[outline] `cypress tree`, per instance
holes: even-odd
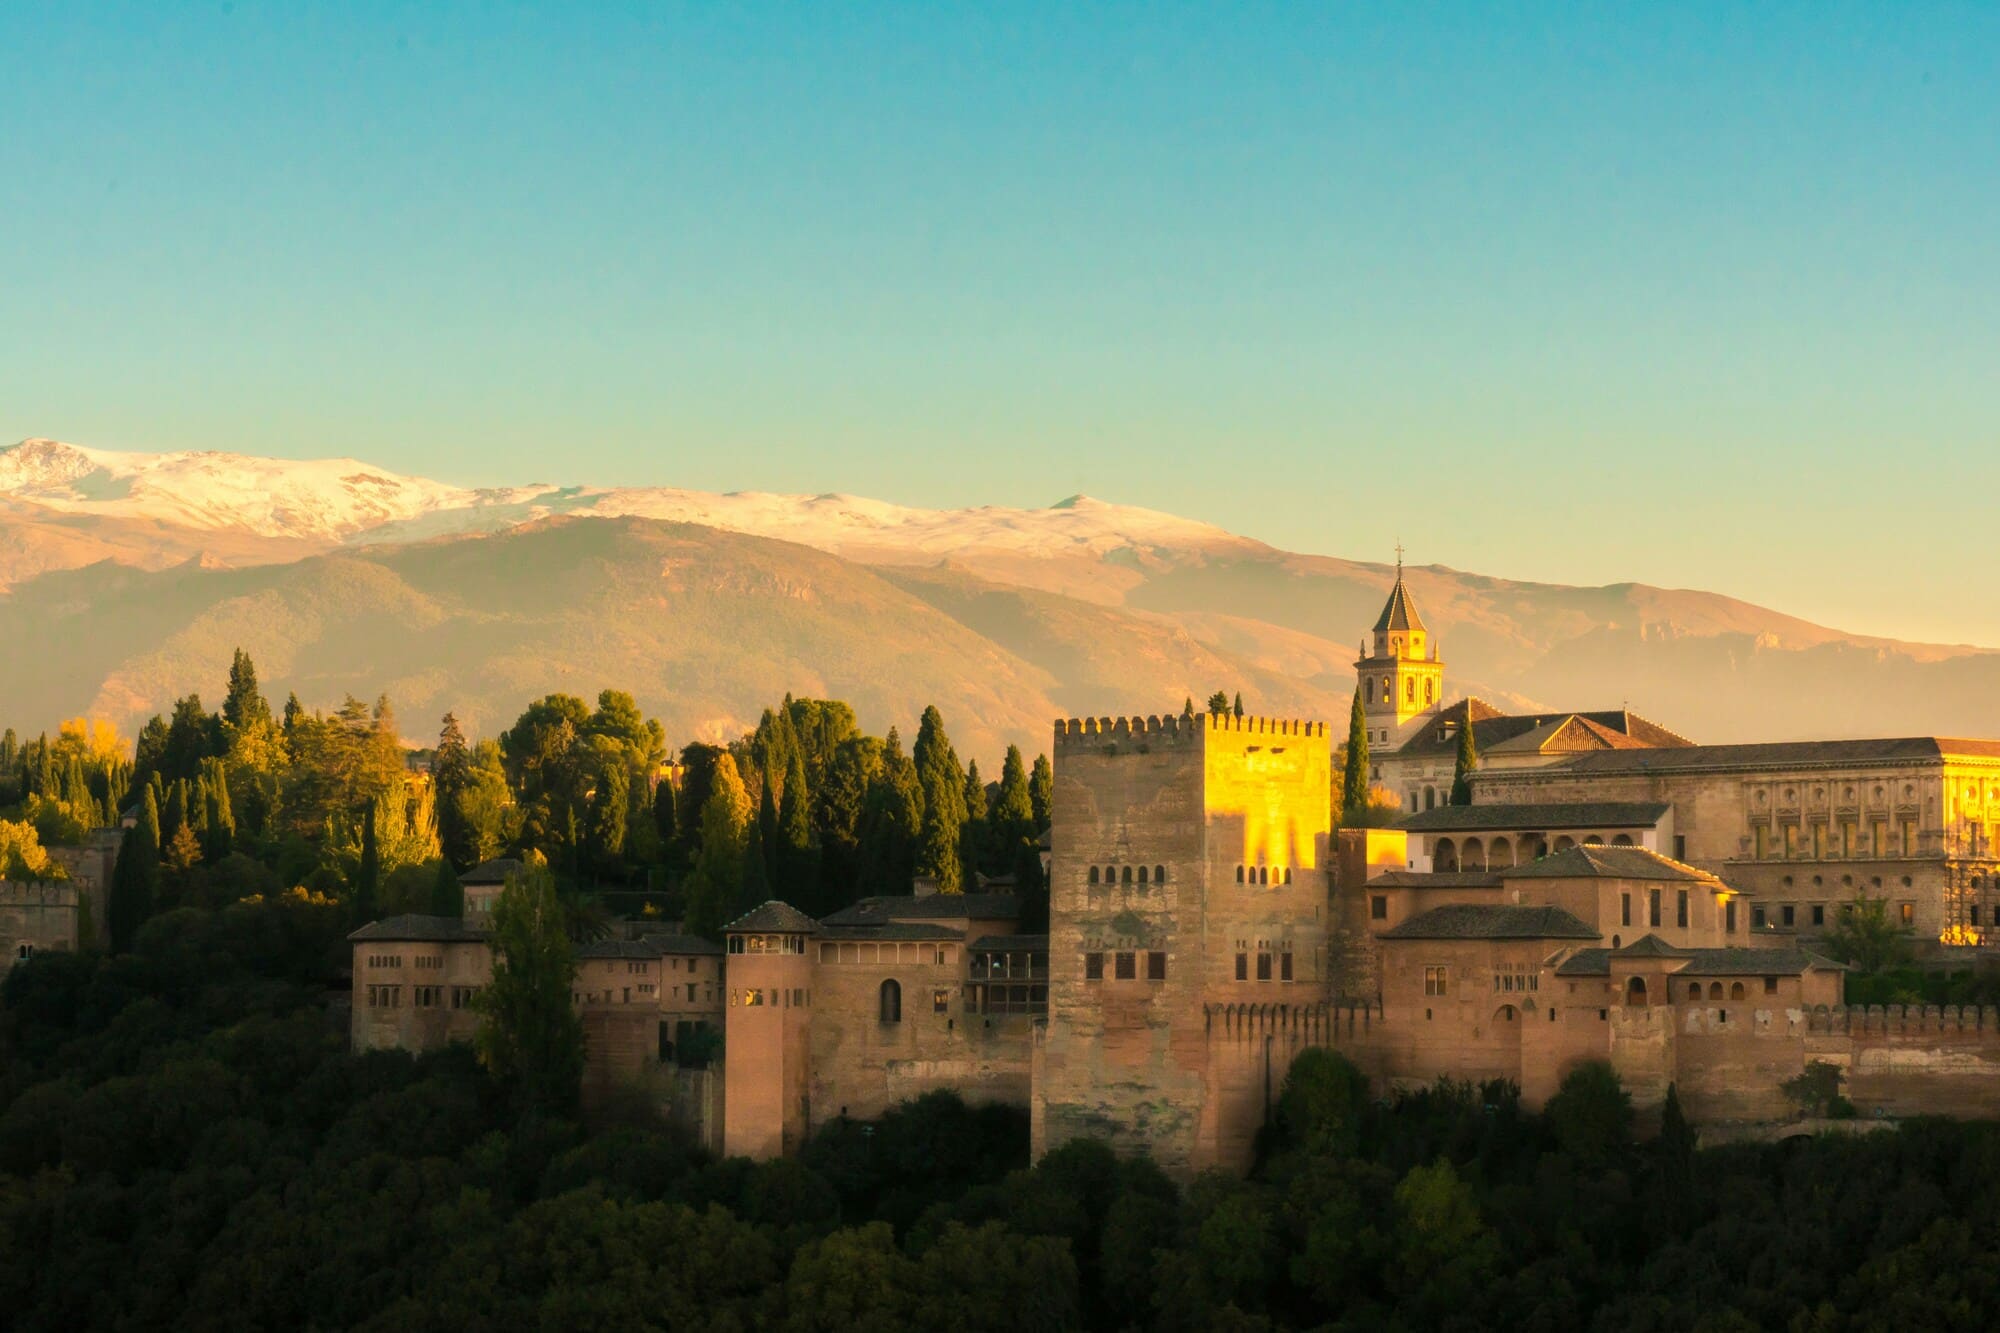
[[[621,758],[608,763],[593,792],[589,814],[589,851],[594,868],[600,872],[612,869],[619,864],[624,853],[627,839],[626,817],[630,800],[630,785],[628,772]]]
[[[225,768],[220,760],[212,760],[207,782],[207,802],[205,816],[207,835],[203,841],[205,859],[212,863],[231,853],[235,839],[236,827]]]
[[[477,856],[476,836],[465,817],[459,797],[469,784],[471,775],[471,752],[455,714],[449,712],[443,716],[440,735],[431,766],[440,844],[446,859],[461,870],[470,869]]]
[[[961,858],[967,887],[972,887],[974,872],[997,873],[998,868],[993,864],[995,857],[985,784],[974,759],[967,768],[964,786],[964,798],[967,814],[961,837]]]
[[[730,910],[732,915],[739,915],[775,897],[770,874],[770,857],[763,835],[761,819],[749,820],[743,851],[739,890]]]
[[[1245,712],[1241,693],[1240,691],[1235,694],[1233,704],[1233,714],[1235,718],[1240,719],[1245,716]]]
[[[1187,696],[1184,703],[1183,717],[1192,718],[1195,714],[1195,708],[1191,696]]]
[[[222,719],[238,732],[272,722],[268,704],[259,689],[255,668],[248,654],[239,647],[235,651],[229,675],[228,692],[222,710]]]
[[[762,773],[757,818],[757,835],[761,852],[763,881],[767,888],[778,883],[776,862],[779,845],[779,818],[773,773],[767,767]],[[767,898],[755,898],[750,905],[755,906]]]
[[[699,839],[686,889],[686,920],[688,932],[714,939],[730,917],[730,909],[737,901],[742,879],[744,849],[751,817],[750,801],[731,756],[725,751],[716,751],[709,771],[708,794],[699,813]]]
[[[112,879],[107,913],[114,951],[128,951],[139,928],[153,913],[159,874],[160,839],[159,812],[153,788],[149,785],[144,791],[137,822],[123,836]]]
[[[896,894],[909,892],[914,871],[916,844],[923,820],[923,795],[914,764],[902,753],[898,732],[892,726],[886,738],[880,764],[867,789],[860,818],[859,874],[856,887],[864,892]]]
[[[961,892],[965,878],[959,846],[966,818],[964,776],[944,729],[940,712],[933,705],[926,707],[912,752],[925,807],[916,851],[915,875],[932,877],[941,893]]]
[[[677,793],[672,777],[662,777],[654,788],[652,799],[652,818],[663,849],[674,846],[680,823],[677,807]]]
[[[1472,799],[1470,776],[1479,764],[1471,713],[1468,705],[1465,718],[1459,732],[1454,781],[1449,802],[1454,805],[1471,805]]]
[[[777,883],[784,898],[812,914],[820,914],[818,860],[811,822],[811,807],[802,752],[794,750],[787,772],[778,813]]]
[[[440,858],[430,896],[429,913],[437,917],[457,918],[462,917],[464,908],[463,891],[458,875],[448,858]]]
[[[1353,694],[1342,791],[1342,810],[1348,813],[1358,812],[1366,808],[1369,786],[1369,752],[1365,708],[1361,691],[1358,686]]]
[[[357,926],[375,920],[379,893],[380,867],[377,839],[377,803],[371,799],[364,808],[359,866],[353,887],[352,900],[353,917]]]
[[[1052,826],[1053,782],[1052,768],[1046,755],[1038,755],[1034,763],[1029,781],[1033,818],[1037,834]]]

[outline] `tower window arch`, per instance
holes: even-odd
[[[1133,883],[1133,868],[1128,865],[1122,868],[1121,881],[1126,884]]]
[[[1410,677],[1405,680],[1406,690],[1405,692],[1406,700],[1413,703],[1415,699],[1416,681],[1414,677]]]
[[[1434,701],[1434,682],[1426,680],[1424,686],[1424,702],[1428,704]]]
[[[881,984],[878,997],[879,1007],[879,1021],[884,1024],[898,1024],[901,1020],[901,987],[896,979],[886,979]]]
[[[1100,870],[1098,866],[1093,865],[1089,868],[1088,877],[1089,884],[1096,884],[1100,882]]]

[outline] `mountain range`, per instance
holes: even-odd
[[[628,689],[678,737],[732,736],[784,693],[847,698],[868,728],[911,727],[925,703],[938,703],[962,752],[994,763],[1005,742],[1042,750],[1054,716],[1169,711],[1225,688],[1257,712],[1345,721],[1356,643],[1373,623],[1395,575],[1392,566],[1287,552],[1191,519],[1077,496],[1043,509],[924,510],[853,497],[542,485],[472,490],[349,459],[296,461],[209,452],[130,454],[34,439],[0,451],[0,679],[6,724],[31,732],[86,711],[131,728],[187,691],[218,691],[234,646],[251,651],[270,691],[317,707],[387,691],[411,740],[427,739],[447,707],[481,734],[503,728],[527,701],[552,690]],[[1715,742],[1879,734],[1991,732],[2000,652],[1851,635],[1713,593],[1627,584],[1584,587],[1518,582],[1428,565],[1405,574],[1447,662],[1446,688],[1522,711],[1628,706],[1696,739]]]

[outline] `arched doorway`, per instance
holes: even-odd
[[[887,979],[881,983],[879,990],[879,1021],[883,1024],[898,1024],[901,1020],[901,990],[899,982],[893,979]]]
[[[1626,847],[1634,845],[1633,840],[1629,835],[1621,833],[1615,836],[1612,843],[1613,846]]]
[[[1435,847],[1433,855],[1433,867],[1437,872],[1452,872],[1459,868],[1456,846],[1451,838],[1440,838]]]
[[[1506,838],[1494,838],[1488,850],[1487,867],[1495,870],[1508,868],[1516,864],[1512,845]]]
[[[1644,977],[1634,976],[1629,979],[1625,992],[1624,1002],[1627,1006],[1644,1007],[1647,1003],[1647,987]]]
[[[1524,835],[1520,840],[1520,844],[1517,854],[1520,861],[1524,863],[1538,859],[1548,854],[1548,844],[1543,838],[1533,835]]]
[[[1575,846],[1574,840],[1566,835],[1558,837],[1554,845],[1554,851],[1558,853],[1568,850]]]
[[[1494,1011],[1489,1024],[1492,1072],[1486,1072],[1474,1067],[1468,1067],[1463,1071],[1467,1077],[1481,1080],[1497,1076],[1519,1083],[1522,1069],[1522,1040],[1524,1024],[1519,1010],[1513,1004],[1503,1004]]]

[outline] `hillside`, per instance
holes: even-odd
[[[471,491],[346,460],[304,463],[216,454],[122,454],[33,440],[0,453],[0,675],[11,725],[39,728],[89,708],[131,727],[187,689],[214,689],[236,643],[251,649],[271,685],[317,706],[388,689],[417,738],[447,706],[486,732],[545,691],[628,687],[679,736],[730,734],[785,692],[848,697],[870,726],[907,725],[928,701],[940,703],[968,751],[985,756],[1009,740],[1038,748],[1054,715],[1167,710],[1225,687],[1262,712],[1344,718],[1356,643],[1373,621],[1394,575],[1385,565],[1290,553],[1177,516],[1075,496],[1047,509],[922,510],[851,497],[536,486]],[[1914,644],[1850,635],[1713,593],[1625,584],[1586,588],[1519,582],[1437,567],[1411,567],[1406,577],[1447,662],[1447,688],[1519,709],[1630,706],[1702,741],[1926,732],[1999,734],[2000,654],[1961,646]]]

